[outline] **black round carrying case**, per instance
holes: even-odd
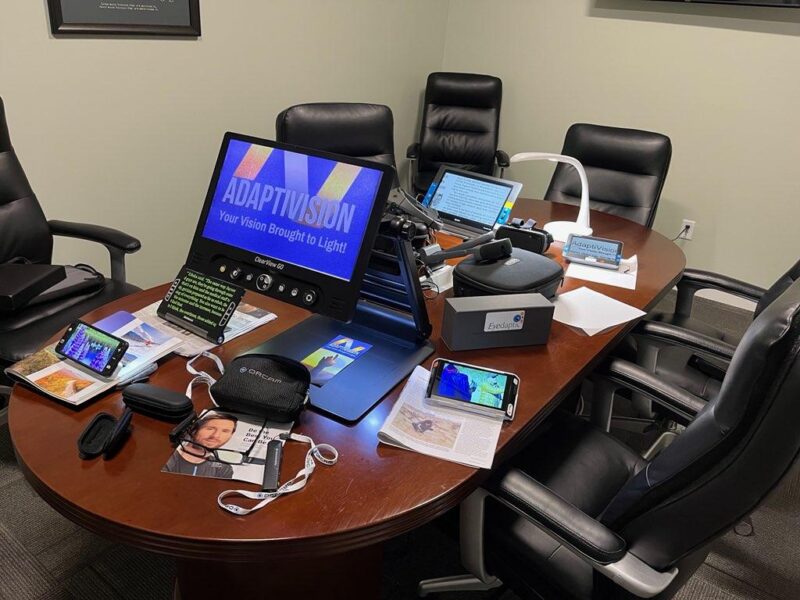
[[[477,262],[474,257],[469,257],[458,264],[453,271],[453,284],[455,296],[476,296],[521,293],[540,293],[549,299],[553,298],[564,277],[564,271],[560,264],[545,256],[514,247],[510,257],[490,262]]]

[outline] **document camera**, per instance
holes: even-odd
[[[187,261],[187,267],[317,313],[255,348],[253,352],[283,355],[303,362],[312,373],[311,405],[349,422],[358,419],[434,351],[428,339],[431,329],[417,273],[411,240],[404,229],[381,226],[385,206],[395,176],[392,166],[231,133],[225,135]]]

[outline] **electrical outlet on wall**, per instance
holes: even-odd
[[[684,219],[682,223],[682,230],[679,239],[692,240],[693,238],[696,222],[692,220]]]

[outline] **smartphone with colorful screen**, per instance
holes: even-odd
[[[514,374],[444,359],[434,359],[425,399],[431,404],[450,407],[504,420],[512,420],[515,413],[520,378]]]
[[[107,333],[87,323],[80,321],[75,321],[66,330],[64,334],[55,347],[55,353],[104,377],[111,377],[128,349],[129,343],[122,339]]]

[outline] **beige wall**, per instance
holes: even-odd
[[[559,150],[568,125],[581,121],[651,129],[671,136],[675,153],[656,223],[657,230],[674,236],[684,216],[697,221],[695,241],[682,242],[691,266],[715,269],[765,285],[786,269],[800,250],[796,229],[800,216],[800,11],[687,5],[637,0],[314,0],[203,0],[203,36],[200,40],[107,38],[52,39],[43,0],[4,0],[0,9],[0,94],[5,100],[13,141],[48,217],[101,223],[121,228],[141,238],[144,249],[129,259],[129,279],[144,287],[169,279],[184,260],[223,131],[232,130],[272,137],[276,112],[293,103],[330,100],[370,101],[388,104],[394,110],[397,154],[401,156],[416,131],[421,91],[428,72],[441,69],[494,73],[505,83],[501,146],[510,153],[526,150]],[[104,251],[85,243],[60,240],[55,259],[67,262],[84,260],[107,269]],[[552,169],[540,163],[514,167],[510,175],[525,182],[524,195],[542,196]]]
[[[674,157],[654,227],[671,238],[679,232],[683,217],[698,221],[693,242],[682,242],[690,266],[718,270],[766,286],[800,256],[800,109],[800,10],[687,5],[637,0],[455,0],[450,7],[443,67],[447,70],[485,72],[499,75],[505,83],[500,145],[510,153],[522,151],[559,151],[568,125],[581,121],[654,130],[671,136]],[[514,167],[509,174],[525,183],[524,195],[542,197],[552,170],[539,162]]]
[[[228,130],[273,137],[275,114],[290,104],[314,101],[363,101],[387,104],[394,110],[396,145],[402,155],[415,133],[420,92],[428,72],[441,68],[448,0],[203,0],[202,5],[203,36],[198,40],[162,39],[54,39],[50,34],[44,0],[3,0],[0,9],[0,95],[4,98],[14,145],[48,218],[93,222],[120,228],[142,239],[143,251],[129,258],[129,280],[144,287],[171,279],[185,258],[223,133]],[[85,242],[57,241],[56,261],[88,261],[108,271],[105,250]]]

